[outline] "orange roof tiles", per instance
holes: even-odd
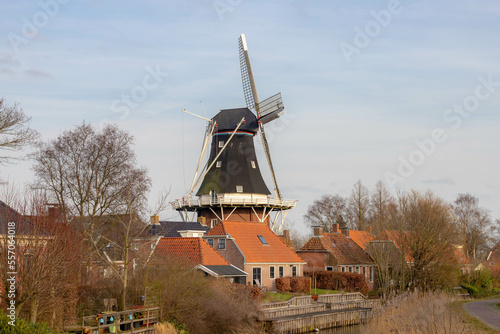
[[[183,237],[175,238],[164,238],[166,237],[160,239],[156,248],[155,251],[156,256],[173,257],[187,261],[190,264],[195,265],[199,264],[206,265],[229,265],[229,263],[219,254],[204,240],[200,238]]]
[[[374,235],[367,231],[349,230],[349,238],[350,238],[364,250],[365,250],[371,240],[372,240],[376,237]]]
[[[323,233],[322,236],[314,236],[302,247],[301,251],[326,251],[332,254],[337,260],[340,265],[359,264],[373,264],[373,260],[365,252],[359,245],[352,240],[341,233]]]
[[[224,235],[222,232],[231,236],[245,257],[247,263],[304,263],[304,261],[293,251],[273,232],[263,223],[223,221],[206,234],[207,236]],[[266,246],[259,238],[261,235],[267,243]]]

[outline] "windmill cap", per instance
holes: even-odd
[[[216,132],[229,131],[234,131],[239,123],[244,118],[245,121],[243,122],[238,130],[241,131],[246,131],[250,132],[254,134],[257,132],[259,127],[256,116],[247,108],[237,108],[233,109],[226,109],[222,110],[216,115],[212,119],[217,125]]]

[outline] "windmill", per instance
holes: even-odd
[[[196,215],[199,221],[212,227],[219,221],[225,220],[248,221],[259,221],[280,230],[288,211],[296,205],[296,201],[283,199],[279,190],[264,129],[264,125],[281,116],[285,112],[280,92],[259,103],[248,54],[245,36],[241,35],[239,39],[239,54],[244,94],[247,108],[223,109],[211,119],[199,116],[207,121],[207,125],[201,153],[191,187],[186,196],[171,203],[172,207],[180,213],[183,220],[193,221]],[[259,131],[273,181],[275,198],[268,196],[271,194],[262,177],[256,155],[253,138]],[[206,164],[202,167],[205,153],[210,145],[210,154]],[[270,217],[271,213],[275,213],[274,217]]]

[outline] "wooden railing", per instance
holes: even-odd
[[[366,297],[362,294],[358,292],[353,293],[348,293],[332,294],[318,295],[318,302],[323,303],[340,303],[345,302],[366,300]],[[296,306],[300,306],[309,305],[313,303],[312,296],[308,295],[304,296],[300,296],[294,297],[287,301],[282,302],[278,302],[262,303],[260,308],[263,310],[273,308],[289,307]]]
[[[83,331],[84,328],[88,328],[91,333],[102,333],[106,328],[108,333],[152,333],[153,327],[160,319],[160,307],[150,307],[148,308],[134,309],[118,312],[103,312],[103,314],[87,316],[81,318],[81,324],[69,326],[64,326],[64,331]],[[114,322],[108,323],[112,316]],[[103,319],[103,323],[101,323],[101,319]]]

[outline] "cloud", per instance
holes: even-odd
[[[0,68],[0,75],[12,75],[16,73],[11,69],[7,68],[6,68]]]
[[[422,183],[427,184],[443,184],[452,185],[456,185],[456,183],[453,179],[449,177],[444,177],[446,178],[436,179],[431,179],[423,180]]]
[[[25,73],[29,76],[37,78],[53,78],[53,76],[51,74],[41,71],[33,69],[30,69],[25,71]]]
[[[6,65],[15,66],[19,66],[20,64],[20,63],[17,59],[13,58],[10,54],[4,53],[0,53],[0,65]]]

